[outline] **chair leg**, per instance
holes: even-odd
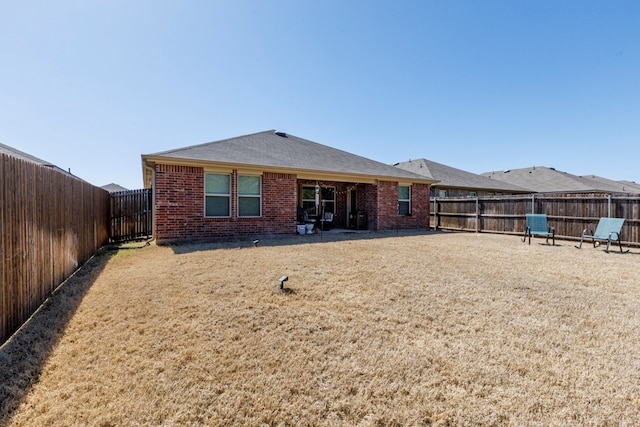
[[[586,230],[584,230],[582,234],[580,242],[578,246],[575,246],[576,248],[581,249],[583,243]]]
[[[631,250],[627,250],[625,252],[622,248],[621,242],[619,239],[618,242],[621,254],[622,253],[626,253],[630,251]]]

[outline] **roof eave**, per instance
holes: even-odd
[[[206,168],[239,169],[247,171],[261,171],[266,172],[295,174],[298,179],[330,180],[348,182],[366,183],[373,184],[380,180],[384,180],[415,183],[431,185],[440,181],[422,177],[418,175],[414,177],[408,177],[394,176],[382,174],[365,174],[335,171],[296,168],[277,166],[210,161],[151,155],[142,155],[143,176],[147,184],[147,170],[154,169],[155,164],[167,164],[185,166],[194,166]]]

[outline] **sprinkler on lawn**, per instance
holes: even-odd
[[[287,281],[288,281],[288,276],[284,275],[279,279],[280,285],[280,289],[283,290],[284,288],[284,282]]]

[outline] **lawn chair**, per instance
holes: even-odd
[[[547,214],[526,214],[526,223],[525,234],[522,241],[525,242],[528,236],[530,245],[531,241],[531,236],[545,236],[547,245],[549,237],[553,238],[552,239],[553,245],[555,245],[555,231],[554,227],[549,227],[547,223]]]
[[[333,213],[329,212],[324,212],[324,217],[321,221],[322,230],[330,230],[331,227],[333,223],[334,215]]]
[[[621,244],[620,235],[622,227],[624,223],[625,218],[613,218],[601,217],[598,223],[595,233],[591,233],[591,230],[584,229],[579,246],[575,246],[580,249],[584,240],[587,239],[591,239],[595,248],[600,242],[606,242],[607,244],[605,251],[609,254],[609,249],[611,242],[618,242],[621,253],[625,252],[629,252],[629,250],[623,251]]]

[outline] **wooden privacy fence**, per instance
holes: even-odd
[[[152,231],[152,193],[150,189],[141,189],[139,190],[134,190],[111,193],[111,225],[110,240],[116,242],[127,241],[151,237]]]
[[[66,173],[44,166],[0,154],[0,278],[0,343],[4,342],[12,333],[16,331],[55,289],[60,284],[107,242],[109,230],[109,193]]]
[[[549,225],[555,227],[556,236],[565,239],[579,239],[584,229],[594,230],[601,217],[625,218],[625,222],[622,231],[622,242],[628,245],[640,245],[640,197],[620,195],[586,194],[533,194],[535,195],[516,196],[461,198],[431,198],[431,227],[438,229],[514,234],[523,234],[525,227],[525,215],[529,213],[547,214]]]

